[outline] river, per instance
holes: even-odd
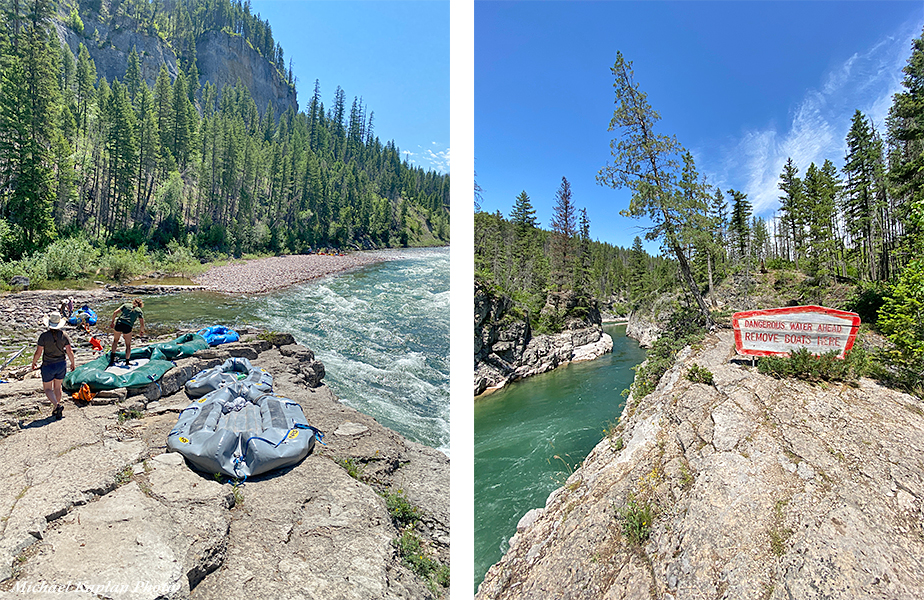
[[[384,425],[417,442],[450,453],[449,354],[449,248],[400,250],[399,258],[260,296],[245,296],[195,292],[145,298],[145,317],[149,326],[195,328],[218,324],[234,327],[248,325],[292,333],[299,343],[312,349],[326,367],[325,382],[343,403],[371,416]]]
[[[644,360],[645,352],[635,341],[626,337],[624,324],[603,327],[614,339],[613,352],[593,361],[570,364],[510,385],[475,402],[474,413],[474,511],[475,589],[479,585],[489,567],[502,557],[521,517],[530,509],[544,506],[549,493],[559,487],[602,437],[604,428],[616,422],[625,402],[621,392],[630,386],[634,376],[632,367]]]

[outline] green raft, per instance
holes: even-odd
[[[75,392],[85,383],[95,392],[120,388],[142,387],[158,380],[174,366],[173,360],[193,355],[196,351],[209,348],[208,342],[198,334],[190,333],[179,337],[170,342],[154,344],[132,349],[129,365],[109,366],[109,353],[105,353],[96,359],[80,366],[66,375],[62,388],[69,393]],[[125,356],[124,351],[115,353],[115,358],[124,360]]]

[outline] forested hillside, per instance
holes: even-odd
[[[754,215],[746,190],[721,190],[698,172],[693,157],[674,137],[657,133],[658,117],[634,78],[631,66],[619,53],[613,69],[617,106],[609,129],[617,134],[611,145],[613,159],[600,170],[597,180],[603,186],[631,189],[633,199],[622,215],[651,221],[645,237],[661,242],[666,255],[658,260],[645,256],[639,238],[631,251],[589,241],[589,222],[584,212],[577,226],[566,179],[557,195],[551,233],[539,229],[526,191],[518,197],[509,217],[475,212],[476,276],[491,282],[526,306],[532,306],[551,289],[573,289],[609,302],[615,299],[635,308],[677,285],[684,290],[679,299],[711,326],[717,302],[715,290],[723,281],[734,281],[746,303],[756,272],[777,271],[798,276],[804,288],[793,301],[810,300],[825,294],[804,292],[806,286],[821,290],[834,283],[851,285],[854,292],[842,307],[857,311],[893,343],[878,356],[901,383],[920,392],[924,378],[924,220],[924,40],[915,39],[900,91],[894,96],[884,132],[877,131],[870,119],[857,109],[846,137],[846,157],[830,157],[821,164],[800,165],[789,159],[779,176],[779,207],[768,219]],[[736,311],[752,306],[725,306]]]
[[[586,302],[593,298],[600,300],[603,309],[624,315],[642,302],[647,295],[676,289],[676,266],[664,257],[652,257],[643,249],[641,239],[637,237],[632,248],[626,249],[590,239],[590,220],[585,209],[578,211],[571,198],[568,180],[565,177],[556,197],[556,217],[551,230],[543,229],[536,219],[532,201],[524,190],[515,200],[508,218],[500,213],[475,212],[475,261],[476,279],[497,292],[511,297],[529,314],[532,326],[541,330],[553,328],[551,323],[543,323],[540,314],[549,291],[573,291]]]
[[[375,134],[373,111],[357,97],[350,101],[339,86],[325,109],[319,81],[301,113],[290,107],[279,115],[270,103],[260,107],[253,99],[266,91],[249,89],[243,82],[219,84],[204,79],[196,50],[218,33],[254,53],[294,95],[295,76],[267,22],[251,12],[249,2],[222,0],[95,0],[53,3],[49,0],[1,0],[0,31],[0,257],[7,261],[35,255],[59,239],[77,237],[92,245],[184,249],[199,255],[307,251],[320,247],[353,248],[447,243],[449,238],[449,176],[403,163],[395,141],[382,142]],[[116,41],[142,38],[121,35],[128,31],[157,40],[164,57],[155,75],[151,72],[153,51],[112,47]],[[118,50],[104,56],[124,56],[124,67],[110,64],[99,71],[88,48]],[[60,40],[77,38],[77,53]],[[122,73],[108,80],[104,72]]]

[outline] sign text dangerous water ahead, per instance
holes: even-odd
[[[736,347],[739,354],[762,356],[773,355],[788,355],[791,351],[803,348],[816,355],[839,351],[838,358],[844,358],[846,352],[852,348],[860,323],[860,316],[854,313],[818,306],[798,306],[739,312],[732,316]]]

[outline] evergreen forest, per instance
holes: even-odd
[[[656,133],[658,117],[634,77],[630,64],[619,52],[613,69],[616,106],[609,130],[615,133],[611,159],[597,174],[599,185],[632,190],[631,204],[620,212],[627,217],[648,219],[645,238],[661,243],[661,257],[647,256],[638,237],[630,250],[590,241],[588,216],[575,210],[566,179],[556,195],[550,232],[535,221],[533,206],[525,191],[515,199],[509,216],[475,211],[475,276],[495,292],[512,296],[538,324],[537,312],[549,292],[569,288],[622,314],[651,305],[651,300],[671,291],[707,327],[722,317],[715,312],[717,289],[724,284],[747,299],[761,281],[800,282],[798,294],[805,303],[816,303],[833,287],[850,290],[840,307],[859,312],[864,322],[891,342],[878,355],[888,373],[909,389],[924,392],[924,35],[914,40],[899,93],[894,95],[884,131],[878,131],[870,119],[857,109],[846,137],[846,155],[802,166],[789,159],[779,175],[779,207],[767,218],[755,215],[746,190],[719,189],[698,172],[692,155],[672,136]],[[768,307],[740,306],[735,309]]]
[[[325,108],[318,80],[304,111],[275,114],[271,105],[257,107],[250,90],[240,83],[219,89],[209,81],[200,82],[195,43],[206,32],[218,31],[242,40],[271,64],[284,84],[294,89],[295,77],[280,45],[273,40],[270,24],[251,12],[249,0],[205,0],[0,0],[0,256],[5,284],[11,274],[23,273],[36,279],[78,277],[80,257],[98,257],[112,251],[159,253],[195,259],[256,253],[300,253],[325,248],[341,249],[444,244],[449,241],[449,176],[408,164],[393,140],[383,143],[375,133],[373,112],[357,97],[350,101],[339,86]],[[142,78],[140,56],[135,48],[128,49],[123,79],[100,76],[86,46],[110,42],[98,39],[93,23],[107,23],[157,38],[178,57],[174,77],[164,64],[152,85]],[[77,53],[60,41],[56,25],[82,36]]]

